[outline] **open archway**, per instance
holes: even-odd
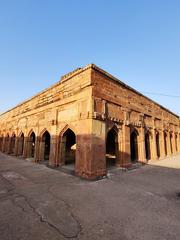
[[[159,132],[156,132],[156,150],[157,158],[160,158],[160,141]]]
[[[28,152],[28,157],[33,158],[34,158],[35,152],[35,146],[36,136],[34,132],[32,132],[29,137]]]
[[[74,132],[70,129],[68,128],[64,133],[62,137],[62,145],[61,143],[62,152],[64,159],[64,161],[63,159],[65,165],[69,165],[70,164],[74,165],[75,164],[76,154],[76,136]]]
[[[149,130],[145,135],[145,148],[146,160],[150,160],[151,158],[151,152],[150,139],[150,135]]]
[[[116,163],[118,151],[118,135],[114,128],[113,128],[108,132],[106,142],[106,163],[107,167],[110,167],[115,165]]]
[[[130,135],[130,145],[131,155],[131,159],[132,163],[134,163],[138,161],[138,132],[135,130],[133,130]]]
[[[164,132],[164,151],[166,157],[167,155],[167,134],[168,133]]]
[[[10,149],[10,154],[15,154],[15,148],[16,136],[14,133],[11,138]]]
[[[21,156],[23,155],[24,147],[24,133],[21,133],[21,134],[18,140],[18,155]]]
[[[62,134],[62,131],[59,137],[59,161],[60,165],[64,165],[64,169],[65,168],[69,170],[74,171],[76,159],[76,136],[74,132],[69,128],[67,128]]]
[[[49,160],[50,151],[50,147],[51,137],[48,131],[45,131],[42,137],[42,148],[41,150],[43,154],[43,159],[45,160]]]

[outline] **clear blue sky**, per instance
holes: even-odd
[[[0,0],[0,113],[35,94],[59,80],[60,76],[78,67],[81,67],[89,63],[94,63],[141,92],[149,92],[180,96],[180,0],[174,0],[59,0]],[[147,95],[176,113],[180,114],[180,98],[151,95]]]

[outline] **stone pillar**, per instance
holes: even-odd
[[[7,150],[7,154],[10,154],[11,148],[10,150],[11,146],[11,137],[9,137],[8,145]]]
[[[56,135],[52,135],[54,136],[51,136],[50,150],[49,165],[53,166],[57,166],[56,159],[57,159],[58,145],[58,141],[57,141],[58,139]]]
[[[0,136],[0,153],[2,150],[2,138]]]
[[[3,137],[2,150],[2,152],[5,152],[5,139],[7,138]]]
[[[18,147],[19,141],[19,137],[16,137],[15,142],[15,146],[14,155],[17,156],[18,156]]]
[[[76,156],[75,171],[76,175],[89,179],[95,179],[102,176],[106,175],[106,158],[105,154],[106,150],[105,137],[105,130],[106,132],[105,122],[94,119],[90,119],[88,120],[82,121],[82,131],[76,136],[77,138]],[[86,125],[88,130],[85,131]]]
[[[173,132],[173,143],[174,147],[173,152],[175,155],[177,153],[176,144],[177,141],[176,136],[177,136],[175,132]]]
[[[39,162],[40,158],[39,154],[40,148],[40,137],[38,136],[36,137],[35,146],[34,160],[35,162]]]
[[[122,159],[121,162],[121,167],[130,167],[132,165],[131,158],[130,141],[130,127],[127,125],[123,124],[122,129],[122,146],[121,150],[122,148],[121,159]]]
[[[51,131],[50,135],[51,135],[50,147],[49,164],[49,165],[53,166],[57,166],[58,147],[58,139],[59,141],[57,134],[57,129],[58,115],[58,111],[56,110],[54,111],[53,111],[51,115],[52,119],[51,122]]]
[[[29,143],[29,137],[25,137],[24,140],[24,144],[23,153],[23,157],[26,158],[27,158],[28,154],[28,149],[29,145],[28,147]]]
[[[39,148],[38,157],[38,161],[43,161],[44,159],[45,146],[45,142],[43,140],[42,142],[42,138],[39,144]]]
[[[166,157],[165,150],[165,138],[164,134],[165,134],[163,130],[161,133],[161,158],[165,158]],[[168,137],[166,137],[167,152],[168,155]]]
[[[63,138],[57,139],[58,144],[57,153],[56,165],[59,166],[64,165],[65,163],[65,147],[66,141],[65,137]]]
[[[154,128],[152,131],[151,149],[151,160],[155,160],[158,159],[157,153],[157,149],[156,136],[156,132]]]
[[[7,139],[6,137],[5,149],[5,153],[9,154],[7,153],[9,153],[10,141],[10,137],[8,137]]]
[[[119,128],[118,137],[117,142],[118,140],[117,145],[117,151],[116,162],[116,166],[119,167],[123,166],[123,133],[122,129]]]
[[[175,144],[176,150],[176,155],[179,151],[179,147],[178,144],[179,142],[178,133],[176,133],[175,136],[176,137],[175,142],[176,140]]]
[[[170,156],[171,154],[170,140],[170,132],[167,132],[167,155]]]
[[[27,137],[26,144],[26,158],[29,158],[31,155],[31,151],[30,153],[31,149],[31,141],[30,137]]]
[[[138,145],[138,146],[139,162],[146,163],[147,163],[145,151],[145,134],[144,127],[141,127],[139,130]]]
[[[24,152],[24,141],[23,143],[24,139],[20,137],[19,136],[18,146],[18,150],[17,155],[20,156],[22,155],[23,157],[23,154],[22,149]]]

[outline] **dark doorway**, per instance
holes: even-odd
[[[170,144],[171,154],[173,154],[173,148],[172,141],[173,137],[171,133],[170,134]]]
[[[106,163],[107,167],[110,167],[115,165],[116,163],[117,154],[118,144],[118,140],[117,142],[118,137],[117,132],[113,129],[112,129],[108,132],[107,136],[106,145]]]
[[[138,139],[138,134],[135,130],[131,133],[130,138],[130,142],[131,156],[131,160],[133,163],[138,161],[138,144],[137,137]]]
[[[150,142],[150,134],[148,131],[145,135],[145,147],[146,159],[149,160],[151,159],[151,155]]]
[[[167,135],[165,131],[164,133],[164,148],[165,156],[167,156]]]
[[[160,147],[159,138],[159,134],[160,133],[156,132],[156,149],[157,157],[160,158]]]
[[[35,145],[36,137],[34,132],[32,132],[29,139],[29,157],[34,158],[35,149]]]
[[[13,136],[11,138],[10,150],[10,154],[15,154],[15,146],[16,136],[14,133]]]
[[[67,129],[65,133],[63,135],[62,147],[64,151],[63,150],[64,154],[64,161],[65,165],[71,164],[75,164],[76,148],[76,136],[74,132],[70,129]]]
[[[44,160],[49,160],[50,150],[50,139],[51,139],[50,135],[48,131],[47,131],[43,134],[42,139],[42,141],[44,149]]]
[[[23,155],[24,145],[24,134],[22,133],[19,138],[18,145],[18,155],[21,156]]]

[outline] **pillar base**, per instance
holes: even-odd
[[[107,176],[107,170],[105,169],[103,170],[102,170],[94,172],[90,172],[86,171],[88,172],[84,172],[76,170],[75,171],[75,175],[87,180],[98,180],[102,179],[102,178]]]
[[[117,167],[124,168],[130,168],[132,165],[132,163],[122,163],[120,164],[116,164]]]

